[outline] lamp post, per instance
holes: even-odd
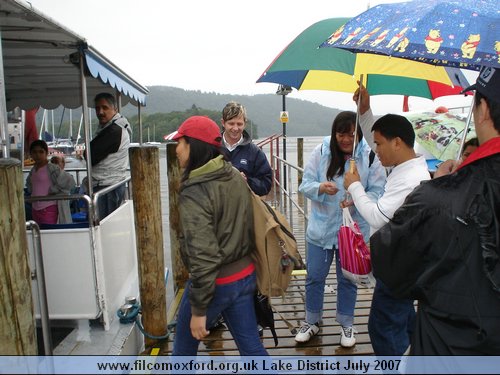
[[[276,94],[282,96],[282,110],[281,119],[283,130],[283,158],[286,162],[286,124],[288,121],[288,116],[286,112],[286,95],[292,92],[292,87],[285,85],[279,85],[278,89]],[[286,165],[283,165],[283,186],[286,191],[287,188],[287,182]]]

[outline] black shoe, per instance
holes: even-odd
[[[210,326],[209,330],[215,330],[221,328],[225,328],[223,315],[219,314],[216,320],[212,326]]]

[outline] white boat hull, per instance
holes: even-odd
[[[113,326],[117,333],[121,328],[116,312],[128,296],[139,297],[139,288],[133,203],[128,200],[94,228],[95,250],[91,246],[90,228],[60,229],[41,230],[42,252],[46,286],[49,316],[50,320],[75,320],[79,321],[77,330],[68,336],[86,337],[85,331],[89,331],[89,320],[100,319],[101,327],[93,327],[94,331],[110,331]],[[32,286],[36,316],[39,318],[39,300],[37,284],[39,278],[34,278]],[[34,251],[31,231],[27,231],[31,263],[34,270]],[[124,348],[137,347],[135,337],[127,347],[124,336],[122,344],[117,345]],[[127,335],[133,333],[130,329]]]

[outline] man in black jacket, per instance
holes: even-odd
[[[480,145],[458,168],[451,161],[436,172],[438,177],[417,187],[394,216],[392,220],[371,237],[372,260],[375,276],[380,279],[391,289],[395,296],[418,299],[419,303],[416,328],[412,340],[410,353],[416,355],[498,355],[500,351],[500,85],[500,70],[488,67],[483,68],[475,84],[463,91],[476,90],[473,112],[476,132]]]

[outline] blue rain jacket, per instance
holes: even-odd
[[[335,176],[333,180],[339,190],[335,195],[318,194],[320,183],[327,181],[326,174],[331,157],[330,148],[330,136],[323,138],[323,143],[317,146],[313,151],[305,168],[302,182],[298,190],[311,200],[311,207],[306,235],[306,240],[317,246],[329,249],[337,247],[338,241],[337,237],[339,228],[342,224],[342,210],[339,203],[344,200],[346,192],[343,185],[344,176]],[[370,148],[363,138],[356,149],[355,159],[357,168],[361,178],[361,182],[370,197],[376,200],[382,195],[387,173],[376,156],[370,168],[369,161]],[[355,207],[351,205],[350,209],[353,219],[358,223],[367,244],[369,240],[369,225],[359,214]],[[349,163],[347,159],[345,170],[349,170]]]

